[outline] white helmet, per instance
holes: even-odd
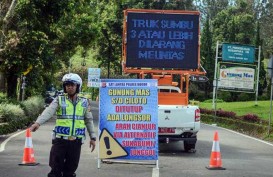
[[[81,89],[82,85],[82,81],[81,77],[77,74],[73,73],[68,73],[70,74],[65,74],[62,79],[63,85],[63,89],[65,94],[66,93],[65,86],[67,83],[73,83],[77,85],[77,88],[76,93],[79,93]]]

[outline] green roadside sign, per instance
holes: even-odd
[[[223,43],[222,46],[222,60],[225,61],[229,61],[243,63],[254,63],[255,59],[255,50],[254,46],[247,45],[231,44],[227,43]]]

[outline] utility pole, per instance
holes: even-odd
[[[271,92],[270,93],[270,113],[268,123],[268,137],[270,134],[271,129],[272,113],[272,101],[273,87],[272,88],[273,80],[273,56],[271,56],[271,57],[268,64],[268,73],[270,77]]]
[[[217,81],[218,83],[217,73],[217,69],[218,57],[218,53],[219,41],[217,41],[216,48],[215,64],[214,76],[213,85],[213,102],[212,107],[215,111],[216,107],[215,106],[216,104],[215,105],[216,90],[218,85]]]
[[[271,128],[272,114],[272,91],[273,93],[272,82],[273,78],[271,76],[270,83],[271,87],[270,98],[270,112],[268,124],[268,135],[270,135]],[[272,68],[271,69],[272,71]]]
[[[256,81],[256,89],[255,102],[255,106],[259,105],[258,104],[257,99],[258,99],[258,95],[259,81],[260,66],[260,62],[261,50],[261,46],[259,46],[258,51],[259,49],[258,56],[258,69]]]

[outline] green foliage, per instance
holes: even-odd
[[[207,20],[203,18],[205,18],[214,19],[217,14],[221,11],[227,8],[228,5],[229,7],[229,0],[220,0],[222,1],[214,0],[204,0],[202,1],[195,1],[195,5],[196,4],[199,11],[204,15],[202,20],[206,21]]]
[[[86,51],[87,50],[82,47],[78,47],[77,50],[77,51],[71,58],[71,63],[70,68],[71,72],[78,71],[78,70],[82,71],[82,73],[86,75],[87,73],[87,69],[90,68],[97,68],[99,63],[99,61],[98,63],[94,57],[96,55],[95,52],[97,52],[93,49],[92,48]]]
[[[240,93],[238,97],[238,101],[249,101],[253,100],[254,94],[255,93],[246,93],[242,92],[244,93]]]
[[[257,13],[256,11],[257,20],[260,24],[260,36],[262,41],[263,39],[263,50],[266,57],[268,57],[272,54],[273,40],[273,31],[270,29],[273,29],[273,25],[272,21],[273,15],[273,4],[271,0],[269,1],[262,1],[257,4]]]
[[[210,99],[203,101],[203,103],[212,103],[213,101],[213,99]],[[224,100],[220,99],[216,99],[218,100],[215,100],[215,102],[220,103],[224,103]]]
[[[245,114],[247,115],[243,115],[241,118],[246,121],[252,122],[256,123],[254,122],[260,122],[260,120],[257,115],[253,114]]]
[[[95,17],[97,21],[98,32],[96,38],[96,49],[97,51],[95,56],[99,62],[99,67],[107,68],[107,74],[109,78],[112,74],[116,75],[121,73],[121,67],[120,63],[122,39],[122,26],[123,20],[121,15],[122,14],[121,2],[109,1],[107,6],[105,6],[105,1],[101,1],[95,6],[94,10],[98,13]]]
[[[1,92],[0,93],[0,104],[6,102],[7,102],[7,95],[5,93]]]
[[[198,89],[198,85],[194,83],[191,83],[189,89],[189,99],[192,99],[200,101],[204,101],[206,99],[205,96],[204,91],[202,91]]]
[[[24,111],[19,105],[9,104],[3,103],[5,104],[0,104],[0,117],[2,117],[4,121],[5,122],[16,121],[23,120],[25,118],[25,114]]]
[[[167,2],[164,0],[124,0],[122,4],[125,10],[126,8],[145,9],[163,9],[168,10],[166,9],[173,10],[191,10],[195,9],[195,7],[192,0],[182,1],[171,1]]]
[[[242,9],[239,5],[235,7],[229,7],[225,10],[222,11],[218,13],[216,17],[213,21],[214,36],[213,36],[215,44],[217,40],[218,40],[222,42],[237,42],[241,44],[252,44],[254,43],[253,38],[254,40],[255,29],[254,16],[250,13],[252,12],[243,11],[242,13]]]
[[[214,68],[215,63],[213,59],[214,58],[215,58],[214,52],[212,48],[213,45],[212,40],[212,36],[210,21],[208,16],[207,16],[205,25],[202,31],[201,44],[201,63],[207,72],[206,77],[210,80],[207,82],[198,84],[200,89],[204,90],[205,92],[205,99],[208,99],[209,97],[209,93],[212,92],[213,86],[212,84],[214,79]]]
[[[26,100],[21,103],[25,112],[26,116],[29,117],[33,118],[37,118],[40,113],[41,113],[44,108],[44,99],[42,97],[38,96],[33,96],[35,97],[30,97],[30,98]]]
[[[258,94],[261,95],[263,94],[264,90],[267,86],[266,74],[265,67],[266,69],[265,65],[263,52],[261,52],[260,59],[260,64],[259,81],[258,85],[259,91],[258,89]],[[255,45],[257,48],[261,47],[261,51],[263,51],[263,40],[261,40],[260,35],[260,24],[258,21],[256,27],[256,32]],[[259,52],[256,52],[255,55],[256,60],[258,61],[259,59]]]
[[[0,104],[0,135],[5,134],[7,134],[16,131],[17,129],[21,129],[24,128],[34,121],[37,117],[42,111],[44,107],[44,99],[38,96],[34,96],[25,101],[21,102],[20,104],[2,103]]]
[[[212,115],[201,114],[201,122],[211,124],[217,124],[217,126],[225,127],[226,128],[240,132],[248,135],[263,139],[266,136],[267,132],[267,127],[268,126],[254,123],[251,123],[243,121],[227,118],[220,117],[216,117]]]
[[[202,114],[212,115],[223,118],[227,118],[241,120],[248,122],[257,123],[264,123],[268,124],[267,121],[264,121],[260,120],[260,119],[257,115],[253,114],[246,114],[241,116],[237,116],[235,112],[231,111],[227,111],[220,109],[216,111],[210,109],[206,109],[200,108],[201,115]]]
[[[255,101],[253,100],[254,101],[242,102],[225,102],[221,103],[217,102],[217,109],[221,109],[227,111],[232,111],[236,113],[236,115],[240,116],[248,114],[254,114],[258,116],[260,118],[264,120],[268,120],[269,119],[270,111],[270,101],[258,101],[258,103],[255,107]],[[210,103],[200,102],[200,108],[212,109],[212,103]]]
[[[207,72],[209,82],[197,84],[200,91],[193,93],[194,99],[202,100],[211,98],[212,84],[214,72],[214,61],[215,45],[217,40],[224,42],[236,42],[244,44],[261,45],[263,50],[268,57],[272,47],[272,31],[268,30],[273,28],[271,23],[273,6],[271,3],[242,0],[232,1],[225,0],[219,1],[213,0],[195,1],[191,0],[183,1],[147,0],[131,0],[113,1],[105,0],[97,1],[93,0],[89,1],[78,0],[62,1],[53,1],[43,0],[37,1],[21,0],[17,2],[16,9],[11,17],[3,32],[4,37],[3,44],[0,44],[1,49],[0,56],[4,60],[0,67],[1,71],[7,75],[7,94],[9,98],[17,99],[16,88],[20,88],[22,83],[16,84],[24,71],[31,66],[33,67],[26,77],[26,97],[44,93],[46,87],[50,84],[58,85],[60,73],[68,73],[67,67],[72,59],[74,61],[75,53],[79,51],[80,64],[89,60],[93,62],[89,66],[102,68],[102,75],[109,78],[122,74],[120,61],[122,48],[123,10],[128,8],[149,9],[196,10],[196,4],[201,12],[202,25],[201,50],[201,63]],[[259,95],[263,95],[264,89],[268,83],[266,82],[264,66],[261,65],[259,88]],[[73,66],[69,69],[74,72],[79,73],[85,80],[87,66]],[[227,94],[223,99],[227,101],[232,101],[238,98],[238,94]],[[2,17],[7,10],[6,7],[2,13]],[[2,19],[0,19],[0,23],[2,26]],[[83,87],[84,91],[88,88]],[[264,58],[262,54],[261,61]]]
[[[216,96],[220,99],[224,100],[225,102],[229,102],[234,101],[232,99],[232,95],[231,94],[233,93],[226,91],[218,91],[217,94],[218,92],[218,96]]]
[[[0,57],[4,59],[4,61],[0,69],[8,76],[7,83],[8,97],[16,98],[17,79],[21,76],[22,72],[26,71],[31,66],[33,68],[27,76],[27,96],[29,96],[43,92],[45,87],[52,82],[52,77],[56,71],[62,67],[62,63],[67,64],[71,56],[79,45],[87,48],[94,38],[96,31],[94,24],[90,3],[85,1],[46,1],[48,0],[34,1],[23,0],[18,2],[12,21],[7,27],[7,33],[3,45],[3,51],[0,53]]]

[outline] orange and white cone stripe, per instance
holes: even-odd
[[[210,162],[209,167],[206,168],[210,169],[215,169],[222,170],[226,169],[222,167],[222,162],[220,150],[220,146],[218,133],[217,130],[214,134],[214,138],[213,143],[212,150],[210,158]]]
[[[25,144],[23,157],[22,162],[22,163],[18,165],[37,165],[36,161],[34,157],[34,152],[33,147],[31,134],[30,129],[27,129],[26,134]]]
[[[29,129],[27,129],[26,134],[25,144],[25,148],[33,148],[32,140],[31,133]]]

